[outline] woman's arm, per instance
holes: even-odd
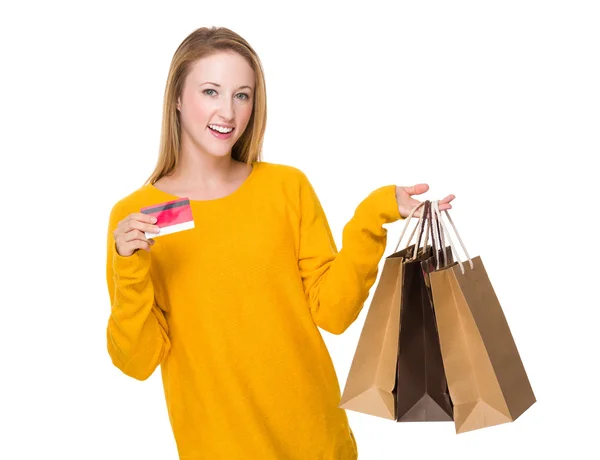
[[[110,214],[107,244],[106,276],[111,305],[111,310],[107,327],[107,348],[113,364],[126,374],[139,380],[147,379],[170,351],[170,341],[168,335],[168,324],[160,308],[156,305],[153,285],[150,276],[151,253],[141,249],[126,258],[117,252],[113,233],[119,222],[127,215],[117,203]]]
[[[325,215],[319,200],[307,177],[302,172],[300,186],[300,204],[301,216],[299,258],[298,262],[304,288],[314,322],[323,329],[334,334],[341,334],[350,326],[359,315],[377,276],[379,263],[386,248],[387,232],[383,225],[403,218],[400,214],[396,198],[396,185],[390,185],[379,188],[368,195],[358,206],[353,217],[343,228],[342,249],[338,252]]]

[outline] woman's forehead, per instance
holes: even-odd
[[[200,84],[204,82],[212,82],[218,85],[239,87],[237,86],[250,85],[254,82],[254,71],[244,58],[238,54],[233,52],[220,52],[200,59],[193,64],[190,74],[193,74],[195,80],[203,80],[197,82]]]

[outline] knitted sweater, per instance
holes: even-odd
[[[145,206],[180,198],[146,184],[116,203],[110,214],[107,244],[107,281],[111,304],[107,330],[107,349],[113,364],[125,374],[139,380],[146,380],[160,364],[169,416],[180,460],[356,460],[358,447],[344,410],[338,407],[341,395],[335,369],[318,327],[335,335],[344,332],[358,316],[375,280],[386,245],[387,230],[382,225],[401,219],[395,197],[395,185],[387,185],[372,192],[359,204],[351,220],[344,226],[342,246],[338,252],[321,204],[305,173],[293,166],[255,161],[250,176],[231,195],[211,200],[190,200],[195,228],[155,238],[151,252],[140,250],[127,257],[118,255],[112,233],[121,219]]]

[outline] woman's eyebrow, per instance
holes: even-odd
[[[201,86],[205,84],[210,84],[218,87],[222,86],[220,84],[212,82],[205,82],[200,85]],[[237,89],[247,88],[251,90],[253,88],[247,85],[242,85],[244,86],[241,86]]]

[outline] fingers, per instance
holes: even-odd
[[[124,219],[126,221],[131,220],[135,220],[148,223],[154,223],[156,222],[156,218],[147,214],[141,213],[132,213]]]
[[[131,241],[126,248],[132,250],[137,249],[150,250],[151,244],[148,240],[142,240],[138,239]]]
[[[144,250],[149,251],[154,242],[148,239],[137,239],[129,241],[123,241],[122,237],[115,238],[116,246],[117,253],[122,256],[125,257],[131,256],[133,253],[140,249]]]
[[[451,194],[449,195],[443,199],[438,202],[441,204],[445,204],[450,202],[455,199],[455,196]]]
[[[113,233],[117,248],[118,253],[123,256],[129,256],[139,249],[143,249],[149,251],[154,243],[154,239],[147,238],[144,232],[157,234],[161,231],[158,226],[151,224],[156,220],[152,217],[142,213],[132,213],[120,222]]]
[[[122,224],[123,232],[130,232],[136,230],[152,233],[159,233],[160,229],[157,225],[154,225],[145,221],[141,221],[132,219],[125,219]]]
[[[438,201],[438,209],[441,211],[449,210],[452,209],[452,205],[449,202],[456,198],[455,197],[454,195],[449,195],[449,196],[443,199]],[[423,207],[421,207],[415,211],[413,215],[413,217],[417,218],[421,218],[422,212]],[[419,203],[415,202],[414,206],[415,206]]]
[[[438,202],[438,206],[440,211],[443,211],[452,209],[452,205],[449,203],[456,198],[455,197],[452,193],[446,197]]]
[[[124,242],[130,242],[136,240],[148,241],[143,231],[137,230],[132,230],[122,234],[121,239]]]
[[[150,251],[151,247],[154,245],[155,241],[154,239],[149,238],[148,240],[147,238],[147,243],[145,247],[141,248],[147,251]]]
[[[406,217],[413,208],[420,204],[420,202],[409,197],[412,195],[419,195],[429,191],[429,185],[425,183],[421,183],[413,186],[397,187],[396,192],[396,196],[398,203],[401,216]],[[440,211],[446,211],[452,209],[452,205],[450,203],[456,198],[453,193],[438,201],[438,207]],[[412,216],[416,218],[420,218],[422,214],[422,207],[421,207],[415,211]],[[405,193],[399,193],[399,191],[403,191]]]

